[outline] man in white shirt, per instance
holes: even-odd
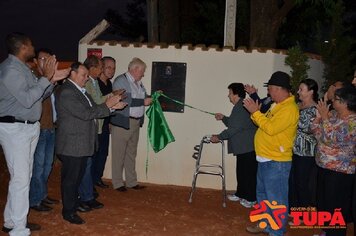
[[[136,190],[145,188],[137,183],[137,176],[135,168],[138,142],[139,138],[139,130],[143,123],[144,119],[145,106],[150,105],[152,101],[152,99],[148,97],[145,89],[141,81],[144,76],[146,65],[140,58],[133,58],[128,67],[128,72],[118,76],[113,83],[113,89],[125,89],[127,97],[126,102],[129,104],[126,108],[120,111],[116,111],[114,116],[111,117],[112,131],[112,178],[113,188],[120,192],[125,192],[128,188]],[[125,174],[126,188],[123,179],[123,171],[125,168]]]

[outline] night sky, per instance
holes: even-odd
[[[130,0],[0,0],[0,62],[4,60],[7,56],[4,40],[7,34],[11,32],[21,32],[27,34],[32,40],[35,48],[48,48],[52,50],[59,60],[76,60],[78,52],[78,42],[83,37],[104,18],[105,12],[109,9],[113,9],[123,13],[126,11],[126,3]]]
[[[112,9],[121,13],[124,15],[126,11],[126,3],[132,0],[0,0],[0,63],[7,57],[4,40],[7,34],[11,32],[22,32],[28,35],[32,40],[35,48],[48,48],[52,50],[59,60],[67,60],[72,61],[77,60],[78,48],[78,42],[83,37],[104,18],[105,14],[108,9]],[[346,0],[347,4],[347,13],[346,21],[350,24],[354,26],[356,2],[355,0]]]

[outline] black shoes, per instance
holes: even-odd
[[[27,222],[26,227],[30,229],[30,231],[37,231],[41,229],[41,226],[38,224],[32,223],[28,223]]]
[[[13,229],[9,228],[8,228],[4,226],[3,225],[2,230],[3,232],[8,233]]]
[[[120,186],[122,187],[116,188],[117,191],[122,192],[126,192],[127,190],[128,189],[124,186]]]
[[[104,205],[103,204],[99,202],[94,199],[89,201],[83,202],[82,203],[82,204],[87,206],[92,209],[98,209],[103,208]]]
[[[71,223],[72,224],[84,224],[85,222],[80,216],[75,213],[74,214],[70,214],[70,215],[63,216],[63,219]]]
[[[138,184],[132,187],[129,187],[129,189],[138,190],[140,190],[146,188],[146,186],[143,186]],[[127,190],[127,188],[124,186],[120,186],[122,187],[116,188],[117,191],[122,192],[126,192]]]
[[[35,206],[31,206],[30,209],[32,209],[36,211],[43,212],[49,211],[53,209],[53,208],[48,206],[41,202],[39,205]]]
[[[101,180],[97,182],[96,181],[95,185],[101,188],[107,188],[110,186],[106,184]]]
[[[77,207],[77,211],[82,212],[88,212],[92,210],[89,206],[83,203],[79,203],[79,206]]]
[[[41,203],[50,205],[54,204],[58,204],[59,202],[59,200],[53,199],[49,197],[47,197],[41,201],[43,202]]]
[[[146,186],[143,186],[138,184],[132,187],[130,187],[130,189],[139,190],[146,188]]]
[[[77,211],[82,212],[87,212],[92,210],[93,209],[98,209],[103,208],[104,205],[103,204],[99,202],[94,199],[93,200],[87,201],[82,201],[80,202],[78,207],[76,209]]]
[[[94,199],[98,198],[99,196],[99,194],[95,187],[93,187],[93,195]]]
[[[30,231],[37,231],[41,229],[41,226],[37,224],[33,223],[28,223],[27,222],[26,227],[30,229]],[[8,228],[4,226],[3,225],[2,230],[3,232],[8,233],[12,230],[12,228]]]
[[[46,212],[52,210],[53,208],[45,204],[53,205],[51,204],[58,204],[59,202],[58,200],[47,197],[46,198],[42,200],[40,204],[36,206],[31,206],[30,209],[32,209],[36,211],[42,212]]]

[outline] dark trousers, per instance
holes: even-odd
[[[92,179],[92,163],[93,157],[88,157],[83,177],[79,187],[79,196],[81,201],[89,201],[94,199],[94,185]]]
[[[236,155],[236,169],[237,189],[235,195],[246,200],[251,202],[256,201],[256,192],[257,166],[256,155],[254,151],[250,152]]]
[[[75,157],[62,155],[58,155],[58,156],[62,163],[61,176],[61,186],[62,202],[63,206],[62,213],[63,216],[67,216],[76,212],[78,201],[78,189],[85,171],[85,169],[88,157]]]
[[[341,212],[346,223],[351,221],[351,213],[352,195],[354,178],[354,174],[346,174],[322,168],[318,167],[317,192],[317,205],[318,211],[325,211],[329,212],[333,215],[335,208],[341,208]],[[346,229],[324,229],[328,236],[346,236]]]
[[[92,169],[92,175],[93,183],[100,181],[103,175],[104,170],[108,154],[109,143],[110,135],[109,127],[109,123],[104,121],[104,123],[102,129],[102,133],[98,135],[99,147],[93,158]]]
[[[293,155],[291,171],[289,179],[289,207],[305,207],[316,206],[316,190],[317,170],[317,166],[315,162],[315,157],[305,156]]]

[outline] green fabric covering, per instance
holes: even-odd
[[[168,143],[176,141],[169,127],[165,118],[160,104],[158,99],[162,94],[156,91],[152,96],[152,102],[149,108],[147,109],[146,114],[149,120],[147,132],[148,138],[155,153],[156,153],[165,148]]]

